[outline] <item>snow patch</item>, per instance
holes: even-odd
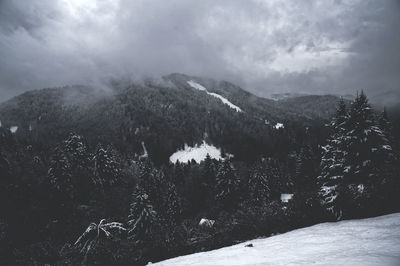
[[[18,126],[11,126],[10,129],[11,133],[16,133],[18,129]]]
[[[242,266],[253,265],[273,265],[277,266],[290,265],[362,265],[367,266],[376,265],[399,265],[400,259],[400,213],[367,219],[343,221],[334,223],[324,223],[274,236],[262,239],[256,239],[232,246],[210,251],[175,258],[159,262],[152,265],[167,266],[171,265],[178,266],[189,265],[193,266],[230,265]],[[251,243],[253,248],[244,247]]]
[[[191,87],[201,91],[207,91],[207,89],[203,86],[202,85],[197,83],[192,80],[191,80],[187,82]]]
[[[183,150],[179,150],[170,156],[169,160],[173,163],[177,163],[178,161],[183,163],[187,163],[187,162],[192,160],[193,159],[198,163],[202,162],[206,157],[208,153],[212,159],[221,160],[222,158],[221,154],[221,150],[212,145],[207,144],[204,140],[203,142],[200,146],[196,144],[193,148],[185,144],[185,146]]]
[[[287,203],[288,202],[293,198],[293,194],[287,194],[283,193],[285,194],[281,194],[281,202]]]
[[[143,154],[139,156],[139,160],[140,159],[148,158],[148,152],[145,146],[145,143],[142,141],[141,143],[143,151]]]
[[[216,93],[212,93],[208,92],[206,88],[203,86],[197,83],[192,80],[191,80],[187,82],[191,87],[201,91],[205,91],[207,94],[217,98],[222,101],[222,103],[226,104],[227,105],[231,108],[235,110],[237,112],[243,112],[240,107],[237,106],[230,102],[229,100],[222,96]]]
[[[276,129],[284,128],[284,127],[283,123],[275,123],[277,124],[273,127]]]

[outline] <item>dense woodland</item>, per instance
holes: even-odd
[[[290,108],[278,107],[272,102],[267,102],[234,88],[225,89],[211,84],[215,91],[233,99],[248,112],[242,114],[233,112],[225,106],[202,95],[179,87],[179,77],[175,77],[177,88],[169,90],[141,88],[127,89],[116,95],[100,97],[95,104],[60,106],[57,91],[34,92],[0,106],[0,113],[3,124],[0,131],[0,265],[141,265],[180,255],[217,248],[257,237],[265,237],[321,222],[374,216],[399,211],[400,194],[398,121],[389,117],[386,110],[381,113],[373,109],[364,93],[360,93],[352,103],[332,96],[324,98],[312,109],[305,98],[299,97],[305,111],[300,116],[294,109],[293,100],[288,100]],[[218,161],[208,157],[199,164],[194,162],[171,164],[167,157],[186,143],[195,143],[204,139],[217,145],[235,157]],[[18,117],[20,129],[13,134],[7,126]],[[285,122],[285,129],[274,129],[264,121]],[[216,220],[212,227],[198,226],[201,218]],[[281,201],[281,193],[295,194],[288,203]],[[317,111],[325,107],[328,100],[335,111]],[[145,142],[150,154],[143,156],[141,142]],[[17,101],[24,101],[23,108],[15,108]]]

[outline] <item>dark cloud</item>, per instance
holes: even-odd
[[[176,72],[230,80],[259,95],[267,96],[271,93],[292,91],[311,93],[353,93],[363,88],[369,95],[400,95],[400,33],[400,6],[398,0],[375,0],[266,1],[256,0],[242,1],[236,0],[228,1],[208,0],[196,1],[174,0],[135,1],[123,0],[38,0],[22,1],[0,0],[0,101],[30,89],[77,84],[88,84],[101,87],[111,79],[135,79],[145,76],[158,76]]]

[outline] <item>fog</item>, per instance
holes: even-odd
[[[207,0],[197,1],[175,0],[134,0],[36,0],[24,1],[0,0],[0,102],[31,89],[79,84],[103,87],[111,80],[134,80],[151,76],[158,77],[175,72],[227,80],[236,83],[249,91],[261,96],[282,92],[353,94],[362,89],[371,97],[379,101],[395,103],[400,100],[400,0],[373,0],[269,1],[254,0],[244,1],[229,1]]]

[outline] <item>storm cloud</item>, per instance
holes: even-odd
[[[362,89],[377,99],[392,100],[399,96],[400,86],[400,2],[396,0],[376,0],[264,1],[259,0],[237,1],[204,0],[200,1],[172,0],[96,0],[0,0],[0,102],[30,89],[78,84],[101,86],[114,79],[134,79],[150,76],[160,76],[175,72],[229,80],[258,95],[265,96],[278,92],[326,93],[352,94]]]

